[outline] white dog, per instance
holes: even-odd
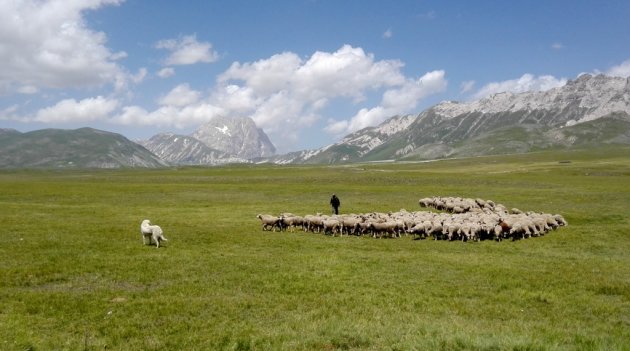
[[[149,238],[149,244],[151,244],[151,241],[155,242],[157,249],[160,245],[160,241],[168,241],[163,235],[162,229],[157,225],[152,225],[148,219],[144,219],[141,224],[141,232],[143,239],[143,244],[147,245],[146,244],[146,238]]]

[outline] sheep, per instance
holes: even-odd
[[[559,226],[567,226],[568,224],[564,217],[558,214],[556,214],[553,216],[556,221],[557,222]]]
[[[425,220],[420,223],[416,223],[413,227],[409,228],[407,232],[411,234],[415,237],[417,235],[422,239],[426,238],[432,226],[431,222],[427,220]]]
[[[306,215],[304,218],[305,224],[306,222],[306,227],[307,231],[315,232],[319,233],[322,229],[323,225],[323,218],[320,213],[316,215]]]
[[[157,225],[151,225],[150,220],[146,219],[141,222],[141,232],[143,239],[143,244],[146,245],[146,238],[149,238],[149,245],[152,241],[156,244],[156,248],[160,248],[160,241],[168,241],[163,235],[162,229]]]
[[[443,237],[443,227],[442,222],[438,221],[433,221],[431,225],[431,227],[428,232],[428,235],[433,236],[434,240],[442,239]]]
[[[373,237],[382,237],[383,234],[388,234],[392,237],[397,234],[398,224],[395,222],[389,221],[391,222],[370,222],[368,227]]]
[[[354,216],[343,216],[340,221],[341,225],[341,235],[343,235],[344,230],[348,236],[350,234],[356,235],[360,234],[360,228],[359,224],[364,220],[360,217]]]
[[[300,225],[305,232],[322,232],[335,236],[338,232],[341,236],[350,234],[359,235],[369,234],[373,237],[400,237],[404,234],[412,234],[414,239],[431,236],[435,240],[442,239],[447,240],[476,241],[491,239],[498,241],[510,237],[514,240],[545,235],[552,230],[568,224],[561,215],[532,212],[524,212],[515,208],[508,210],[504,205],[488,200],[457,197],[426,197],[419,200],[419,206],[437,209],[444,212],[437,212],[424,211],[410,212],[404,209],[394,212],[381,213],[375,212],[355,215],[329,216],[318,214],[301,217],[287,212],[278,216],[262,215],[256,216],[262,221],[262,230],[288,229],[292,232]]]
[[[255,216],[261,220],[262,228],[263,231],[269,230],[273,230],[275,232],[277,227],[280,231],[282,229],[281,218],[279,217],[266,214],[257,214],[259,215]]]
[[[291,232],[295,232],[294,231],[297,226],[303,227],[304,222],[304,218],[300,216],[290,215],[292,216],[287,216],[281,215],[280,220],[281,218],[281,228],[287,229],[288,228]]]
[[[329,233],[335,236],[335,234],[340,232],[341,230],[341,224],[338,219],[334,218],[330,218],[328,219],[324,219],[322,223],[324,234],[328,234]]]

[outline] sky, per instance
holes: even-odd
[[[416,114],[444,100],[470,101],[503,91],[520,92],[556,88],[584,73],[630,77],[630,1],[538,0],[525,1],[333,0],[199,0],[0,0],[0,128],[13,128],[23,132],[46,128],[70,129],[90,127],[119,133],[132,140],[147,139],[161,131],[187,135],[215,116],[252,118],[268,135],[280,153],[318,148],[335,142],[347,134],[377,124],[395,115]]]

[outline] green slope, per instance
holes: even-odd
[[[144,167],[157,167],[165,165],[157,157],[144,148],[130,141],[121,135],[89,128],[83,128],[74,130],[47,129],[24,133],[6,133],[0,134],[0,167],[15,168],[95,168]]]

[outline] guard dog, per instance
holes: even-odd
[[[156,244],[156,248],[159,248],[160,244],[160,241],[168,241],[163,235],[162,229],[157,225],[151,225],[150,220],[146,219],[142,221],[140,228],[143,240],[143,244],[145,245],[147,244],[146,239],[149,238],[149,245],[152,241]]]

